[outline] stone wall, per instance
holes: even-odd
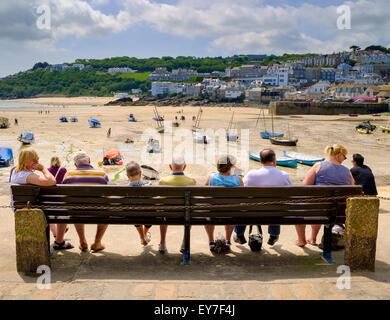
[[[389,112],[389,105],[384,103],[345,103],[341,102],[323,103],[295,102],[285,101],[279,101],[275,102],[271,102],[270,106],[270,110],[274,112],[275,115],[300,115],[304,114],[323,115],[355,114],[368,114],[385,112]]]

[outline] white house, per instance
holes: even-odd
[[[134,73],[138,70],[134,70],[130,68],[126,67],[122,67],[120,68],[110,68],[108,69],[108,73]]]
[[[331,85],[330,82],[326,81],[319,81],[319,82],[313,85],[306,90],[306,92],[311,93],[324,93],[329,89]]]

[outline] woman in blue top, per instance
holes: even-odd
[[[217,163],[217,167],[218,173],[211,174],[207,179],[205,185],[208,186],[216,186],[235,187],[244,185],[242,179],[237,175],[231,173],[232,169],[234,168],[235,160],[232,156],[226,155],[220,157]],[[209,247],[212,252],[215,247],[214,233],[215,225],[205,225],[205,229],[207,233],[209,241]],[[234,225],[225,225],[225,244],[229,249],[231,244],[230,240],[234,227]]]
[[[328,155],[328,160],[315,164],[307,173],[303,182],[303,185],[354,185],[354,180],[349,169],[341,164],[347,159],[347,149],[343,146],[339,144],[334,144],[336,145],[326,147],[325,151]],[[298,237],[297,246],[304,247],[308,243],[316,246],[316,241],[317,235],[322,225],[312,225],[312,231],[310,239],[306,239],[305,232],[305,225],[296,225]]]

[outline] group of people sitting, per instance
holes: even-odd
[[[68,171],[61,167],[60,160],[56,157],[51,158],[51,167],[47,169],[39,161],[38,155],[33,149],[29,148],[20,151],[18,165],[11,171],[10,184],[30,184],[42,186],[52,186],[58,184],[87,184],[106,185],[111,183],[105,172],[94,168],[91,164],[91,160],[87,153],[81,151],[76,153],[74,157],[75,168]],[[350,170],[342,164],[347,158],[347,150],[343,145],[336,144],[326,147],[325,151],[328,156],[327,160],[317,163],[307,172],[302,185],[351,185],[356,184],[363,185],[363,192],[368,195],[377,195],[374,177],[370,168],[364,165],[364,158],[359,154],[354,154],[352,161],[354,167]],[[206,178],[205,186],[243,187],[248,186],[287,186],[292,184],[288,173],[276,168],[276,156],[274,151],[270,149],[265,149],[260,152],[262,168],[250,171],[242,178],[234,173],[235,163],[234,157],[227,155],[220,157],[217,162],[217,171]],[[170,165],[171,175],[164,177],[159,181],[159,185],[180,186],[189,186],[197,184],[196,180],[185,175],[186,164],[183,156],[174,156]],[[298,238],[296,242],[298,246],[303,247],[308,244],[317,246],[317,237],[321,225],[312,225],[309,237],[305,234],[305,225],[297,225],[296,229]],[[225,245],[229,250],[231,243],[231,238],[234,231],[233,240],[241,245],[247,242],[245,235],[246,226],[225,225]],[[64,224],[50,225],[51,232],[55,238],[53,249],[58,250],[72,249],[73,245],[63,239],[68,227]],[[142,181],[142,171],[139,164],[132,161],[126,165],[126,173],[131,187],[140,187],[152,184]],[[98,225],[94,241],[90,248],[94,253],[105,249],[102,240],[108,225]],[[145,246],[151,241],[150,229],[152,225],[136,225],[141,244]],[[83,251],[88,251],[88,243],[85,236],[85,228],[83,224],[74,224],[79,238],[79,248]],[[280,226],[271,224],[268,228],[269,237],[268,245],[272,246],[279,240]],[[160,234],[159,253],[167,252],[166,239],[168,225],[160,225]],[[214,251],[216,245],[214,235],[215,225],[204,226],[207,233],[210,251]],[[179,250],[184,253],[184,239]],[[42,175],[38,175],[33,171],[41,171]]]

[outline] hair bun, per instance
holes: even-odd
[[[333,151],[334,149],[333,145],[330,149]]]

